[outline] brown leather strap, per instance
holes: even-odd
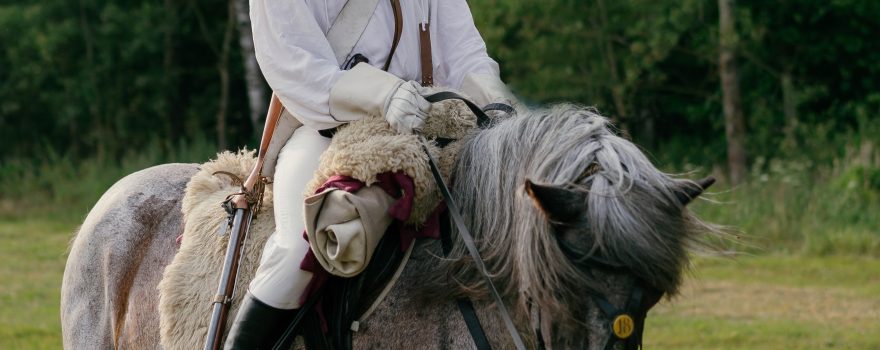
[[[428,23],[419,24],[420,41],[422,81],[422,86],[433,86],[433,71],[432,54],[430,32],[430,24]]]
[[[281,102],[279,97],[273,91],[270,101],[265,124],[258,153],[258,160],[263,161],[266,156],[272,136],[273,135],[281,115],[283,113],[284,107]]]
[[[395,25],[395,30],[392,44],[390,52],[383,68],[386,72],[389,68],[400,39],[402,32],[403,23],[402,13],[399,0],[390,0],[391,2],[392,9],[394,13]]]

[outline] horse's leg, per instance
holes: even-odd
[[[64,345],[71,349],[102,348],[155,348],[159,347],[158,300],[156,286],[160,280],[165,266],[170,262],[176,250],[175,238],[182,230],[181,201],[187,181],[197,170],[196,164],[166,164],[139,171],[120,180],[106,192],[90,212],[71,245],[62,285],[61,315]]]

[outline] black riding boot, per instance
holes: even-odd
[[[244,298],[224,344],[224,349],[228,350],[259,349],[271,349],[281,336],[289,323],[296,315],[298,310],[287,310],[274,308],[258,300],[248,292]]]

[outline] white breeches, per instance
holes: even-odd
[[[302,236],[305,228],[303,216],[303,193],[307,184],[312,178],[319,165],[319,157],[329,146],[331,140],[320,135],[316,130],[303,126],[296,130],[280,151],[275,169],[273,194],[276,229],[266,243],[257,272],[249,287],[250,293],[259,300],[270,306],[281,309],[294,309],[299,307],[299,300],[313,274],[302,270],[298,267],[309,249],[309,244]]]

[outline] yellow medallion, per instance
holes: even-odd
[[[612,325],[612,329],[614,333],[618,338],[625,339],[629,337],[633,332],[635,328],[634,320],[630,316],[626,314],[621,314],[615,318]]]

